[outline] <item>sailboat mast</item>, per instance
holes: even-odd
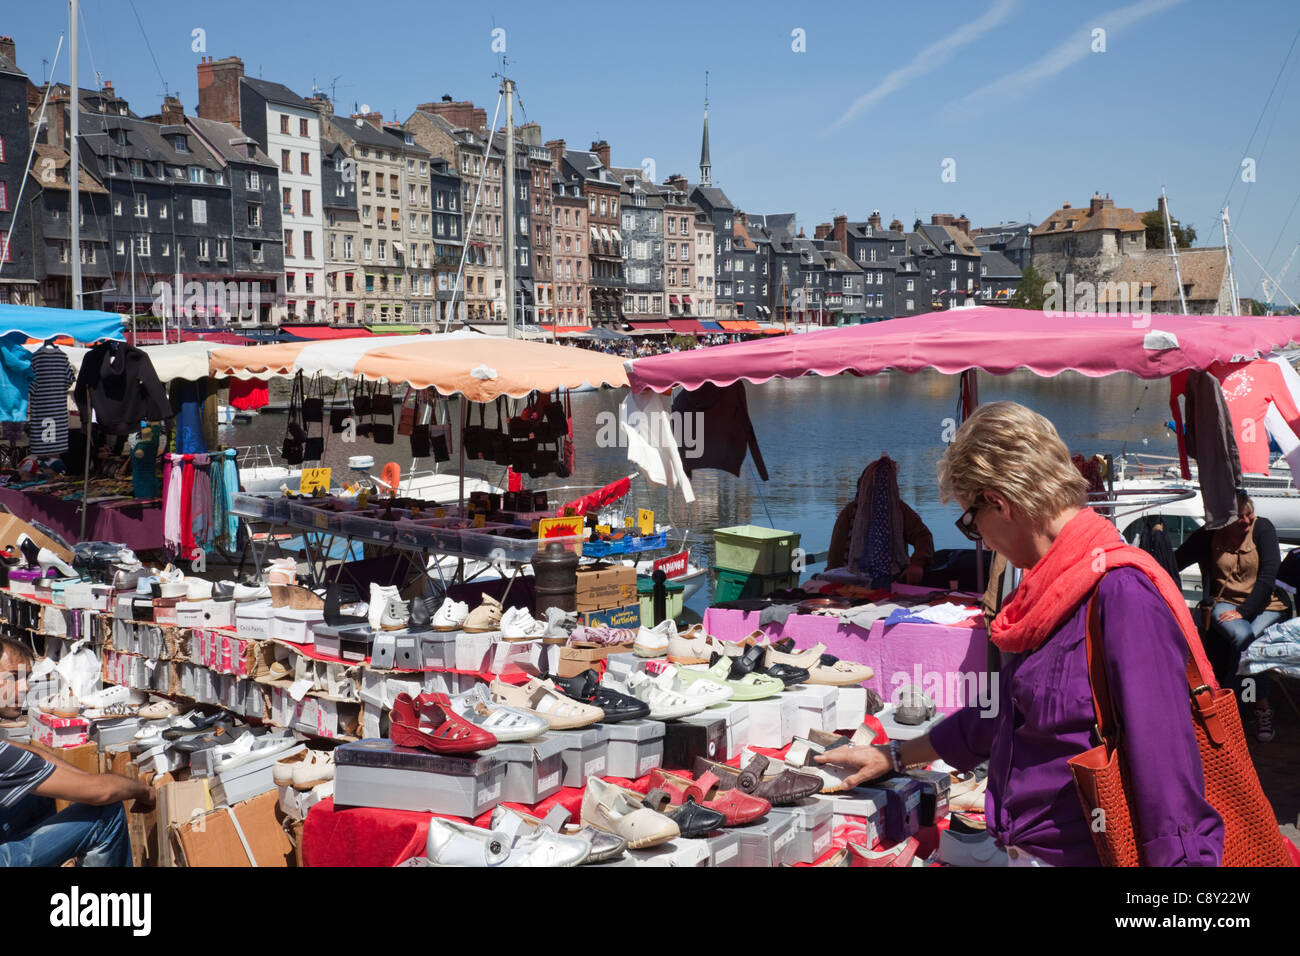
[[[1229,237],[1230,229],[1228,206],[1226,204],[1222,211],[1222,223],[1224,239],[1226,265],[1228,276],[1231,301],[1232,315],[1240,315],[1241,311],[1237,285],[1233,268]]]
[[[513,338],[516,334],[515,311],[515,247],[514,237],[516,225],[515,218],[515,168],[513,111],[514,85],[512,80],[503,77],[506,111],[506,148],[504,180],[506,193],[504,242],[507,325],[507,337]]]
[[[76,311],[82,309],[82,277],[80,247],[79,155],[79,65],[78,0],[70,0],[71,65],[70,130],[70,205],[69,211],[71,248],[71,273],[72,283],[71,308]]]
[[[1165,190],[1162,185],[1161,199],[1164,215],[1164,222],[1168,246],[1173,261],[1176,283],[1178,289],[1182,315],[1187,315],[1187,304],[1180,272],[1177,250],[1177,241],[1174,233]]]

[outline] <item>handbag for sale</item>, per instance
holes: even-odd
[[[402,404],[401,411],[397,427],[397,434],[411,436],[416,423],[417,408],[423,401],[413,389],[408,388]],[[416,400],[414,404],[409,403],[414,393]]]
[[[512,445],[508,430],[509,417],[505,397],[498,399],[496,404],[497,420],[496,428],[490,432],[491,452],[491,458],[497,465],[509,465],[511,459]]]
[[[358,377],[352,391],[352,398],[353,410],[357,416],[363,416],[371,414],[372,404],[368,386],[363,378]]]
[[[304,396],[302,404],[302,423],[322,423],[324,418],[324,386],[321,376],[317,375],[307,385],[304,391]]]
[[[292,465],[300,465],[305,459],[305,445],[307,438],[306,430],[300,422],[302,376],[300,372],[293,380],[285,436],[281,450],[281,456],[286,463]]]
[[[305,440],[303,450],[303,461],[319,461],[323,458],[324,450],[324,436],[319,436],[309,437]]]
[[[1196,654],[1192,654],[1185,671],[1189,689],[1191,717],[1202,761],[1206,799],[1224,820],[1223,866],[1294,866],[1268,800],[1264,794],[1249,753],[1234,693],[1228,688],[1213,689],[1212,675],[1201,675]],[[1104,819],[1104,827],[1090,826],[1097,851],[1103,866],[1142,866],[1131,803],[1128,776],[1118,721],[1108,687],[1098,606],[1095,591],[1089,602],[1085,635],[1089,674],[1100,742],[1095,748],[1068,760],[1087,820]],[[1185,635],[1190,643],[1196,636]]]
[[[469,410],[466,414],[466,423],[462,431],[462,441],[464,453],[467,459],[474,460],[484,460],[491,456],[491,446],[488,437],[488,430],[483,423],[484,415],[482,403],[472,403]],[[472,422],[473,413],[476,408],[479,412],[479,422],[476,426]]]
[[[335,433],[342,433],[345,429],[345,424],[348,418],[352,417],[352,411],[347,408],[332,408],[330,411],[330,421],[331,431]]]

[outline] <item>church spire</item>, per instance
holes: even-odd
[[[703,131],[700,164],[700,186],[711,186],[711,165],[709,151],[708,106],[708,71],[706,71],[706,84],[704,106],[704,112]]]

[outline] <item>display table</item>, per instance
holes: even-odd
[[[951,714],[967,703],[964,687],[979,688],[978,677],[987,671],[987,635],[981,623],[974,627],[954,627],[925,623],[902,623],[886,628],[882,619],[875,622],[869,631],[854,625],[842,624],[837,616],[791,614],[783,625],[774,623],[759,628],[760,613],[711,608],[705,612],[703,626],[710,635],[725,641],[739,641],[755,630],[761,630],[774,642],[788,637],[794,639],[796,649],[804,649],[820,643],[826,646],[826,652],[845,660],[866,664],[874,670],[874,676],[864,683],[888,701],[893,693],[906,684],[915,684],[933,696],[939,713]],[[975,683],[967,675],[974,675]]]
[[[156,500],[135,501],[113,506],[92,503],[88,505],[85,540],[120,543],[136,551],[164,548],[162,505]],[[39,522],[55,532],[71,544],[81,541],[81,502],[57,497],[46,493],[0,488],[0,503],[23,520]]]

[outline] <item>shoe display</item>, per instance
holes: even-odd
[[[701,778],[710,771],[717,777],[719,789],[726,790],[735,788],[752,795],[763,798],[776,807],[788,806],[805,797],[811,796],[821,791],[823,781],[819,776],[782,768],[775,776],[764,776],[770,765],[769,758],[757,754],[743,768],[739,769],[697,757],[694,766],[695,778]]]
[[[189,585],[183,573],[180,569],[169,565],[167,568],[157,573],[159,596],[165,598],[177,597],[182,598],[188,594]]]
[[[532,677],[526,684],[517,686],[494,680],[488,688],[493,701],[539,714],[547,720],[551,729],[559,730],[580,728],[601,721],[605,713],[598,707],[576,701],[560,693],[551,682]]]
[[[409,606],[399,595],[389,595],[380,616],[379,629],[386,631],[401,630],[407,627],[410,615]]]
[[[478,683],[470,692],[449,698],[450,706],[460,716],[492,734],[501,743],[535,739],[551,728],[546,718],[538,713],[493,702],[485,684]]]
[[[640,849],[661,844],[680,837],[682,831],[674,820],[643,805],[640,795],[594,777],[589,777],[581,806],[581,820],[583,824],[617,835],[624,840],[629,849]]]
[[[187,601],[196,602],[210,600],[213,595],[213,583],[200,578],[190,578],[185,581],[187,587],[185,596]]]
[[[603,684],[640,700],[648,705],[650,720],[672,720],[702,712],[709,705],[702,699],[689,697],[684,694],[666,688],[650,675],[642,671],[633,671],[621,685],[606,674]]]
[[[425,856],[433,866],[492,868],[497,867],[569,867],[577,865],[587,858],[590,848],[587,841],[574,837],[562,836],[545,827],[523,831],[512,836],[495,830],[487,830],[440,817],[430,817]]]
[[[400,591],[396,586],[385,586],[376,584],[372,582],[369,587],[368,612],[368,623],[371,629],[377,631],[382,629],[382,622],[391,598],[397,598],[400,602]]]
[[[688,699],[703,703],[707,707],[726,702],[733,697],[732,689],[711,679],[706,671],[699,671],[684,667],[671,666],[653,679],[663,689],[682,695]]]
[[[124,562],[114,563],[111,567],[111,577],[110,582],[115,590],[134,590],[138,587],[141,577],[147,577],[147,570],[137,561],[129,564]]]
[[[588,853],[579,865],[602,863],[621,857],[626,849],[626,841],[614,834],[585,825],[565,828],[563,823],[570,815],[559,805],[554,805],[545,820],[506,806],[499,806],[492,812],[491,823],[493,830],[513,835],[523,830],[533,830],[544,826],[563,836],[584,840],[588,845]]]
[[[930,697],[914,685],[907,685],[899,689],[894,695],[894,720],[899,724],[913,726],[923,724],[936,714],[936,705]]]
[[[326,591],[323,609],[325,624],[331,627],[361,626],[368,623],[368,605],[366,613],[356,613],[355,608],[361,603],[359,595],[353,585],[337,582],[330,583]],[[345,606],[351,609],[347,612],[343,611]]]
[[[569,697],[599,707],[605,715],[601,722],[610,723],[652,717],[652,708],[641,699],[618,691],[606,684],[602,684],[596,670],[589,669],[573,677],[567,678],[543,675],[543,679],[548,680],[562,693]]]
[[[526,608],[512,607],[503,613],[499,625],[503,641],[511,642],[540,641],[549,631],[548,622],[535,620]]]
[[[571,646],[575,644],[589,644],[602,647],[624,646],[634,643],[638,630],[629,628],[611,628],[601,625],[596,627],[588,626],[577,626],[569,634],[568,642]]]
[[[277,760],[272,768],[272,775],[273,781],[277,787],[289,787],[293,786],[294,768],[305,760],[312,751],[305,750]]]
[[[469,609],[465,602],[456,601],[450,598],[444,598],[429,622],[431,629],[435,631],[445,632],[459,630],[464,625],[469,614]]]
[[[688,796],[681,804],[673,804],[668,795],[664,791],[652,788],[643,799],[643,805],[664,815],[676,823],[683,838],[702,838],[726,825],[726,815],[717,810],[704,807],[696,802],[693,796]]]
[[[66,688],[57,694],[42,700],[37,706],[44,713],[55,717],[73,718],[79,716],[81,709],[81,704],[71,690]]]
[[[58,574],[68,578],[80,578],[80,574],[69,564],[52,551],[46,548],[40,548],[37,553],[37,565],[48,575],[53,568]]]
[[[666,653],[669,661],[675,664],[682,665],[708,664],[714,653],[722,653],[722,645],[704,631],[702,625],[696,624],[683,633],[670,636]]]
[[[977,778],[974,773],[952,773],[949,791],[949,809],[953,812],[984,812],[985,798],[987,786],[987,777]]]
[[[497,738],[489,732],[458,715],[451,706],[447,696],[442,694],[422,694],[416,698],[402,692],[393,702],[390,713],[390,739],[399,746],[422,748],[438,754],[457,754],[474,752],[491,748],[497,744]]]
[[[745,647],[738,656],[731,658],[730,679],[738,680],[751,673],[762,674],[780,680],[784,688],[805,682],[809,676],[809,672],[805,669],[783,664],[774,664],[769,667],[765,666],[766,649],[759,645],[750,645]]]
[[[693,780],[656,768],[650,774],[650,786],[667,794],[674,805],[682,805],[688,798],[703,807],[723,814],[726,827],[742,826],[760,819],[770,811],[772,805],[768,800],[747,793],[737,788],[722,790],[716,775],[708,772]]]
[[[180,711],[176,704],[170,700],[161,699],[140,708],[138,714],[142,719],[151,720],[178,716]]]
[[[295,610],[324,610],[324,599],[313,591],[305,587],[294,584],[269,584],[269,588],[272,606],[276,608],[287,608]]]
[[[638,657],[650,658],[666,656],[671,638],[676,636],[676,628],[673,619],[667,619],[652,628],[642,626],[636,636],[633,647],[634,652]]]
[[[265,585],[249,585],[234,583],[230,596],[238,603],[242,603],[268,599],[272,597],[270,588]]]
[[[485,633],[499,630],[504,610],[498,600],[484,593],[481,604],[468,613],[462,624],[462,629],[467,633]]]
[[[737,680],[732,678],[733,658],[715,655],[715,660],[707,669],[683,668],[678,676],[684,683],[699,679],[691,675],[697,674],[730,689],[733,700],[743,702],[765,699],[785,691],[785,682],[761,673],[750,673]]]
[[[303,759],[292,765],[291,784],[294,789],[300,791],[307,791],[322,783],[333,781],[335,774],[333,751],[309,750],[304,751]]]

